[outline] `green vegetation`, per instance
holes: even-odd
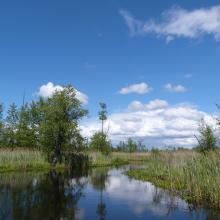
[[[107,135],[105,134],[100,133],[102,132],[98,132],[94,134],[91,138],[90,144],[89,146],[91,150],[93,150],[98,151],[107,156],[108,155],[110,154],[111,148],[111,143],[108,139]]]
[[[20,149],[17,148],[12,151],[11,149],[6,149],[6,148],[0,150],[0,173],[10,171],[22,171],[39,170],[60,169],[64,169],[69,167],[64,162],[60,164],[56,164],[55,166],[49,163],[45,155],[42,151],[27,149],[20,148]],[[104,155],[98,152],[91,152],[83,154],[88,156],[90,158],[89,162],[89,166],[91,167],[110,166],[117,166],[121,165],[128,164],[129,160],[125,158],[122,158],[118,155],[113,154],[109,156]],[[82,161],[82,157],[77,157],[71,156],[71,159],[77,161],[70,163],[76,165],[72,168],[76,169],[79,162],[77,158]]]
[[[220,155],[219,151],[214,152],[210,152],[206,154],[200,154],[192,150],[187,152],[183,151],[169,152],[161,152],[155,156],[156,155],[152,155],[148,158],[145,169],[134,170],[128,171],[127,174],[129,176],[141,180],[149,181],[156,185],[156,186],[171,190],[176,194],[180,196],[188,201],[197,205],[206,205],[217,208],[220,208],[220,187],[219,183],[220,179]]]
[[[121,152],[127,152],[131,153],[136,152],[146,152],[148,151],[146,147],[142,142],[142,141],[135,142],[135,141],[131,139],[133,138],[128,138],[126,142],[124,141],[120,141],[118,145],[117,145],[115,150]]]
[[[0,151],[0,172],[12,171],[19,170],[41,170],[50,169],[51,167],[49,163],[46,160],[44,156],[41,152],[37,151],[21,149],[12,151],[8,149],[5,149]],[[64,165],[58,165],[54,168],[60,168],[64,167]]]
[[[7,112],[7,116],[3,119],[3,106],[0,104],[0,145],[1,149],[7,148],[12,150],[26,148],[33,151],[24,154],[17,150],[15,153],[6,151],[12,157],[1,155],[6,162],[9,163],[9,169],[12,165],[16,168],[16,163],[22,158],[27,159],[23,166],[26,167],[34,167],[38,165],[40,167],[48,167],[48,164],[55,166],[58,162],[60,165],[64,163],[66,164],[70,161],[67,155],[75,153],[76,155],[80,152],[83,152],[85,148],[85,139],[81,136],[78,124],[79,120],[87,114],[87,110],[83,109],[81,102],[76,97],[76,90],[71,86],[69,85],[60,90],[55,91],[51,97],[45,98],[40,97],[39,100],[28,103],[24,103],[19,109],[14,103],[10,105]],[[29,161],[30,156],[34,156],[37,149],[38,151],[40,159],[33,157],[33,162]],[[7,166],[5,163],[0,166]]]
[[[220,153],[217,147],[218,140],[214,130],[202,120],[198,130],[199,135],[196,138],[198,142],[198,151],[192,150],[175,150],[175,149],[164,151],[154,148],[149,153],[142,141],[135,141],[130,138],[125,141],[121,141],[114,149],[108,136],[108,131],[104,130],[105,121],[107,120],[107,105],[104,103],[100,103],[100,110],[98,114],[101,126],[100,131],[95,133],[88,142],[80,135],[79,122],[83,117],[87,115],[87,110],[83,108],[82,104],[76,97],[76,91],[70,84],[59,91],[55,91],[52,96],[45,98],[40,97],[39,99],[30,103],[25,103],[19,108],[14,102],[9,106],[6,116],[4,117],[2,104],[0,104],[0,172],[20,170],[40,170],[72,168],[76,170],[85,167],[117,166],[129,163],[133,161],[140,161],[146,163],[146,168],[139,170],[132,170],[127,173],[130,177],[153,182],[156,185],[173,191],[187,200],[196,204],[208,204],[214,207],[220,208]]]
[[[218,149],[217,148],[217,137],[214,133],[214,132],[210,126],[205,123],[203,119],[202,119],[199,126],[198,130],[199,132],[199,137],[196,136],[196,138],[199,144],[197,148],[198,148],[199,151],[203,153],[207,153],[209,151]]]

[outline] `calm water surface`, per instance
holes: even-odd
[[[35,173],[14,173],[2,174],[0,177],[0,220],[8,219],[48,220],[65,219],[86,219],[90,220],[97,219],[125,220],[136,219],[148,219],[157,220],[168,219],[172,220],[193,219],[216,220],[220,219],[220,214],[214,210],[202,209],[192,210],[186,202],[178,198],[173,196],[167,191],[154,187],[151,183],[133,180],[123,175],[123,171],[133,168],[130,166],[118,168],[98,168],[76,173],[72,172],[63,172]]]

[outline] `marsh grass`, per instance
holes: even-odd
[[[26,149],[16,149],[12,151],[9,149],[1,149],[0,152],[0,172],[14,171],[17,170],[42,170],[51,168],[50,164],[47,161],[43,154],[39,151],[30,150]],[[57,168],[61,167],[61,165],[60,164]]]
[[[149,152],[134,152],[130,153],[126,152],[112,152],[112,157],[115,157],[130,161],[130,162],[134,161],[134,162],[138,161],[137,162],[139,161],[142,162],[147,160],[149,158],[150,154]]]
[[[126,158],[118,156],[120,155],[111,154],[107,156],[104,155],[99,152],[91,152],[89,153],[90,161],[90,166],[92,167],[96,167],[113,166],[117,166],[127,164],[129,163],[129,160]]]
[[[0,172],[17,171],[23,171],[40,170],[59,169],[63,169],[68,168],[68,166],[64,164],[58,164],[55,166],[51,166],[48,162],[46,158],[43,153],[37,150],[31,150],[23,148],[17,148],[13,150],[4,148],[5,149],[0,149]],[[92,167],[111,166],[117,166],[121,165],[128,164],[129,160],[125,157],[121,157],[120,155],[113,154],[106,156],[102,154],[99,152],[89,152],[88,155],[90,159],[90,163],[88,164]]]
[[[155,157],[151,156],[148,160],[146,164],[146,168],[139,170],[132,170],[127,172],[127,175],[134,178],[152,182],[157,186],[167,189],[171,190],[185,199],[189,202],[198,205],[204,205],[214,207],[220,209],[220,152],[211,152],[206,155],[199,154],[193,151],[191,151],[186,153],[182,152],[177,152],[163,153]]]

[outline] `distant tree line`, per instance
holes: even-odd
[[[44,152],[50,162],[53,163],[62,162],[65,152],[73,152],[78,153],[89,149],[99,151],[107,155],[113,150],[132,153],[133,152],[143,152],[148,150],[142,141],[135,141],[130,138],[125,141],[120,141],[118,145],[113,147],[112,143],[108,137],[108,132],[104,129],[107,118],[107,105],[104,103],[100,103],[100,111],[97,113],[101,122],[100,132],[96,132],[91,138],[89,142],[81,136],[79,126],[79,120],[86,116],[88,112],[87,110],[83,108],[82,104],[76,97],[76,90],[70,85],[63,87],[62,91],[55,91],[52,96],[47,98],[39,97],[38,100],[27,103],[23,103],[19,108],[14,102],[10,105],[6,113],[3,112],[4,108],[0,102],[0,147],[5,147],[13,149],[16,148],[27,148],[40,150]],[[198,149],[204,153],[210,150],[215,150],[217,147],[217,137],[213,129],[202,120],[198,130],[200,135],[194,137],[198,140]],[[220,121],[218,121],[218,125],[220,125]]]
[[[142,141],[135,141],[131,139],[133,138],[128,138],[127,141],[120,141],[118,145],[116,146],[116,150],[119,151],[132,153],[133,152],[143,152],[148,151],[146,147],[143,143]]]

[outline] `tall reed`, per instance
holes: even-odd
[[[184,198],[190,202],[197,204],[203,204],[211,206],[216,208],[220,208],[220,156],[219,152],[211,152],[206,155],[199,154],[195,152],[191,151],[191,154],[177,153],[176,152],[164,153],[154,156],[153,155],[149,158],[145,168],[140,170],[132,170],[127,173],[130,177],[132,177],[153,182],[156,185],[174,191]]]

